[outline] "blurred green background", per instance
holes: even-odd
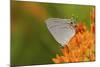
[[[59,45],[48,31],[48,30],[45,24],[45,20],[49,18],[65,18],[63,19],[71,18],[72,16],[76,17],[78,16],[77,22],[80,21],[81,21],[86,24],[89,29],[90,23],[90,13],[92,10],[92,9],[94,6],[87,5],[89,6],[83,5],[65,4],[47,3],[33,2],[13,1],[11,5],[11,65],[30,65],[45,64],[49,64],[53,63],[52,60],[56,55],[56,54],[60,54],[61,56],[61,53]]]

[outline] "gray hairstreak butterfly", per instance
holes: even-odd
[[[67,44],[70,40],[75,34],[74,21],[75,20],[70,19],[66,19],[54,18],[50,18],[46,20],[46,24],[49,31],[57,42],[61,44],[61,46],[63,46],[64,48],[65,44]]]

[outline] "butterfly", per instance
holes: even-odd
[[[72,19],[66,19],[54,18],[50,18],[45,21],[46,23],[46,25],[49,31],[57,42],[63,47],[66,45],[75,34],[76,30],[75,32],[75,23],[73,22],[76,22]]]

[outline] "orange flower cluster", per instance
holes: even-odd
[[[79,23],[76,25],[76,32],[75,36],[71,39],[67,45],[68,46],[64,46],[64,48],[61,48],[61,51],[63,55],[61,56],[57,54],[55,59],[54,57],[52,60],[54,63],[62,63],[71,62],[75,62],[90,61],[94,61],[95,59],[95,31],[94,27],[95,29],[94,25],[95,26],[93,21],[91,24],[91,30],[87,30],[87,26],[86,28],[85,24]],[[92,20],[95,21],[93,19],[95,18],[92,17]]]

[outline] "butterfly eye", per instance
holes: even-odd
[[[69,22],[72,24],[73,24],[73,22]]]

